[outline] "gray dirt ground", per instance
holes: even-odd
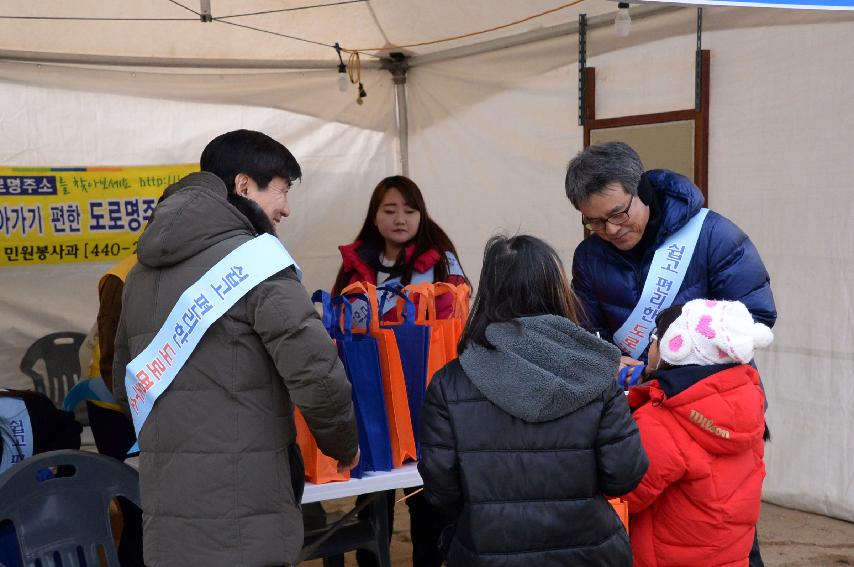
[[[762,513],[759,527],[760,543],[765,564],[769,567],[817,567],[854,566],[854,524],[804,512],[791,510],[763,502]],[[393,567],[411,566],[411,548],[409,534],[409,520],[406,505],[402,502],[396,506],[395,526],[391,549]],[[328,507],[330,511],[347,509],[354,499],[343,499]],[[345,558],[348,567],[357,565],[352,553]],[[322,567],[322,561],[313,561],[302,564],[307,567]]]

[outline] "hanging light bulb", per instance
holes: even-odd
[[[628,2],[618,2],[618,11],[614,22],[616,35],[619,37],[626,37],[630,34],[631,18],[629,12],[629,6]]]
[[[338,90],[343,93],[347,91],[349,80],[347,70],[347,66],[344,64],[341,52],[343,51],[337,42],[333,45],[339,60],[337,82]]]
[[[349,80],[347,74],[346,65],[342,63],[338,67],[338,77],[337,81],[338,89],[342,93],[347,91]]]

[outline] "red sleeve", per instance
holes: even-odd
[[[632,514],[642,511],[652,504],[656,499],[668,486],[682,478],[687,471],[687,464],[683,454],[669,430],[667,426],[645,412],[636,412],[635,417],[640,431],[642,444],[648,456],[649,462],[649,467],[640,484],[630,493],[624,497],[629,503],[629,508]]]

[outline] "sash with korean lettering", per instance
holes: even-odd
[[[34,439],[30,417],[25,403],[21,398],[1,396],[0,401],[0,442],[2,442],[2,455],[0,455],[0,474],[14,465],[33,455]]]
[[[182,293],[163,325],[149,345],[126,366],[125,387],[137,437],[158,397],[168,388],[199,343],[206,330],[242,297],[257,285],[276,273],[293,266],[301,277],[301,271],[281,242],[273,235],[265,234],[250,240],[231,252],[210,269],[195,283]],[[139,451],[138,444],[131,448],[130,453]]]
[[[703,208],[680,229],[668,237],[655,253],[639,301],[625,322],[614,334],[614,343],[626,354],[635,358],[641,356],[648,346],[650,333],[655,326],[655,318],[660,311],[670,306],[678,293],[692,258],[708,209]]]

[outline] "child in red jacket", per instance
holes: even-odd
[[[768,346],[774,338],[768,326],[754,322],[747,308],[740,302],[696,300],[660,312],[649,350],[649,364],[653,370],[646,383],[630,390],[629,399],[651,464],[640,485],[626,497],[631,515],[631,541],[636,566],[747,566],[760,509],[761,486],[766,473],[763,460],[764,396],[756,369],[750,365],[756,347]]]

